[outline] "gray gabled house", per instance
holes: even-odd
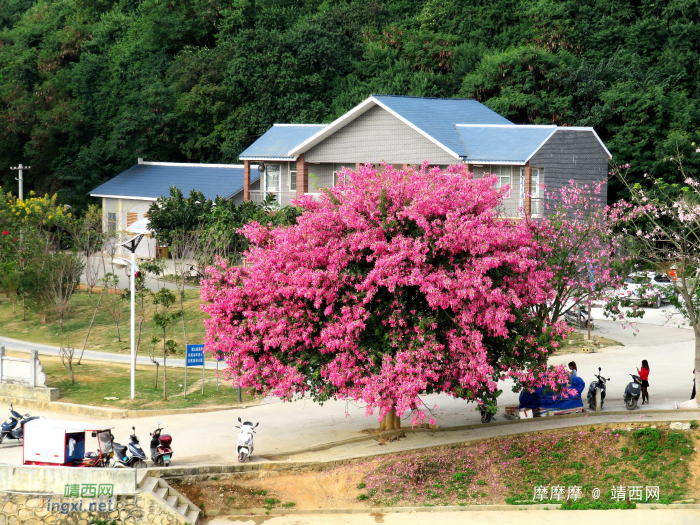
[[[273,193],[283,206],[302,194],[318,194],[321,187],[333,187],[343,166],[355,169],[361,164],[370,163],[378,166],[383,162],[401,168],[426,162],[443,167],[454,164],[465,164],[477,177],[487,173],[498,175],[498,186],[509,185],[510,191],[504,202],[504,214],[515,217],[522,208],[526,214],[541,215],[542,184],[552,190],[574,180],[580,183],[591,183],[607,178],[610,153],[592,128],[539,125],[516,125],[475,100],[373,95],[329,125],[276,124],[238,156],[244,163],[243,199],[260,201],[266,194]],[[251,174],[251,164],[258,164],[258,173]]]

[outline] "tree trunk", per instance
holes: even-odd
[[[387,412],[384,417],[380,423],[380,430],[396,430],[401,428],[401,423],[400,419],[396,414],[395,408],[393,408]]]
[[[154,363],[156,367],[155,380],[155,384],[154,389],[156,389],[157,391],[158,385],[158,381],[159,365],[156,360]]]
[[[694,377],[696,394],[695,400],[698,405],[698,399],[698,386],[700,386],[700,327],[695,328],[695,361],[694,359],[695,367],[694,371],[696,376]]]
[[[165,333],[164,331],[163,346],[163,357],[164,361],[163,378],[163,401],[167,401],[166,379],[166,350]]]
[[[104,293],[104,288],[103,288],[94,311],[92,319],[88,329],[84,343],[78,363],[81,364],[81,362],[92,327],[99,307]]]
[[[118,336],[118,342],[121,342],[120,332],[119,327],[119,323],[117,322],[115,322],[117,328]]]

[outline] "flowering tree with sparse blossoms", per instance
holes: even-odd
[[[534,306],[535,313],[544,321],[556,322],[566,313],[577,306],[590,305],[591,301],[604,299],[611,289],[619,288],[626,276],[628,259],[621,254],[622,239],[615,235],[608,208],[603,197],[602,189],[606,181],[600,181],[594,185],[580,185],[573,181],[556,191],[548,192],[545,205],[547,212],[543,218],[526,218],[527,223],[541,249],[539,253],[542,266],[552,273],[550,284],[554,293],[553,299]]]
[[[378,171],[367,165],[354,172],[346,170],[343,184],[326,190],[318,200],[306,195],[296,202],[304,211],[294,226],[273,228],[252,223],[241,230],[252,243],[246,255],[247,267],[234,267],[221,260],[202,287],[203,310],[212,316],[206,322],[206,351],[224,354],[228,373],[258,394],[272,393],[288,401],[300,393],[320,402],[330,399],[350,399],[365,403],[368,415],[378,410],[380,419],[394,419],[411,410],[414,424],[425,420],[421,395],[439,392],[493,406],[500,379],[512,378],[517,388],[545,386],[567,392],[568,375],[563,367],[548,367],[546,361],[568,329],[561,323],[544,323],[531,310],[552,297],[551,274],[537,259],[538,247],[526,223],[499,218],[498,208],[506,189],[495,189],[493,177],[476,180],[461,167],[397,171],[389,165]]]
[[[645,174],[650,183],[649,188],[636,183],[631,183],[627,176],[628,164],[613,171],[628,191],[630,197],[613,205],[611,215],[622,236],[628,241],[632,256],[652,266],[670,277],[669,297],[694,330],[695,340],[695,383],[700,386],[700,187],[700,183],[686,174],[680,152],[676,157],[664,160],[674,164],[683,183],[668,183],[662,179]],[[676,272],[672,271],[673,266],[677,268]]]

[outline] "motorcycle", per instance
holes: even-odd
[[[606,393],[606,382],[610,380],[610,378],[605,378],[600,375],[601,369],[599,366],[599,373],[600,374],[593,376],[597,378],[597,381],[592,381],[589,386],[587,397],[590,409],[594,411],[596,410],[596,390],[600,389],[601,393],[601,410],[603,406]]]
[[[241,425],[235,427],[241,429],[237,439],[236,452],[239,462],[244,462],[252,455],[254,447],[253,438],[254,430],[259,424],[258,422],[253,426],[252,422],[242,422],[240,416],[238,420]]]
[[[6,439],[14,439],[18,440],[23,439],[24,431],[24,426],[27,422],[38,419],[45,419],[45,416],[31,416],[28,414],[23,415],[13,410],[13,404],[10,402],[10,416],[0,427],[0,444]]]
[[[130,440],[127,447],[118,443],[114,443],[115,457],[114,468],[146,468],[147,466],[146,461],[147,457],[140,445],[137,437],[135,433],[135,427],[132,428],[133,433],[129,436]]]
[[[575,326],[581,328],[588,328],[588,312],[587,308],[583,307],[575,307],[566,312],[564,315],[565,320],[569,326]],[[590,321],[590,328],[594,329],[594,321],[592,315]]]
[[[162,434],[161,421],[158,422],[158,427],[154,432],[150,434],[151,438],[150,446],[151,452],[151,459],[155,465],[158,465],[166,467],[170,464],[173,453],[171,447],[172,439],[170,435]]]
[[[637,406],[638,400],[641,394],[641,389],[642,381],[639,376],[634,374],[630,374],[633,379],[627,386],[625,390],[623,398],[625,402],[626,408],[629,410],[634,410]]]

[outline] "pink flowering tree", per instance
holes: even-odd
[[[554,293],[552,299],[538,304],[533,308],[538,317],[545,322],[556,323],[563,315],[579,306],[590,306],[592,301],[607,300],[613,290],[619,287],[628,273],[629,260],[622,255],[622,240],[615,234],[607,205],[602,196],[603,181],[591,186],[570,181],[568,185],[547,194],[545,217],[527,219],[527,223],[541,249],[539,255],[542,267],[553,273],[549,283]]]
[[[630,165],[622,166],[615,170],[615,174],[627,189],[629,197],[615,204],[612,210],[612,217],[620,234],[629,244],[632,256],[668,276],[671,283],[668,287],[667,296],[694,330],[695,340],[694,366],[696,387],[700,382],[700,183],[685,172],[682,154],[664,160],[675,165],[682,183],[670,183],[650,175],[644,175],[651,183],[646,187],[629,181],[627,174]],[[688,404],[697,407],[697,398]]]
[[[500,219],[497,210],[505,190],[495,190],[493,177],[477,180],[456,165],[444,171],[423,166],[421,170],[398,171],[387,165],[378,171],[367,165],[356,172],[346,171],[344,184],[327,190],[317,201],[306,195],[296,202],[304,210],[295,226],[273,228],[252,223],[242,230],[252,244],[246,255],[247,267],[233,267],[221,260],[202,287],[203,310],[212,316],[206,322],[206,351],[224,353],[228,373],[257,394],[273,393],[286,401],[301,393],[319,402],[331,399],[350,399],[365,403],[368,415],[376,411],[394,429],[402,415],[411,410],[414,425],[425,418],[421,395],[441,392],[494,407],[500,379],[513,378],[517,388],[543,386],[564,390],[569,378],[563,367],[547,367],[546,359],[567,329],[561,324],[543,323],[532,310],[552,297],[551,273],[538,262],[536,244],[531,231],[523,222]]]

